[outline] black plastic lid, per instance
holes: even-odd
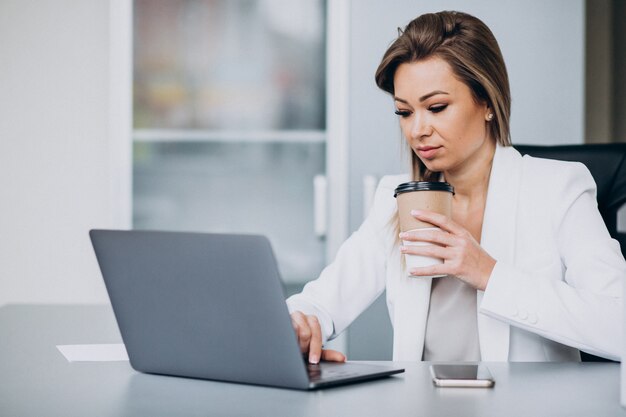
[[[450,192],[454,195],[454,187],[446,182],[438,182],[416,181],[409,182],[403,183],[397,186],[394,193],[394,197],[397,197],[398,194],[409,192],[418,191],[443,191]]]

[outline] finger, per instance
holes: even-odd
[[[309,327],[311,331],[311,336],[309,346],[309,362],[315,364],[319,363],[321,355],[322,349],[322,341],[321,328],[318,319],[314,316],[306,316]]]
[[[401,252],[408,255],[413,255],[429,257],[437,258],[445,260],[454,258],[454,252],[449,248],[436,245],[405,245],[400,247]]]
[[[456,242],[456,237],[448,232],[440,229],[435,230],[433,229],[416,229],[416,230],[401,233],[399,237],[403,240],[414,242],[428,242],[436,244],[443,246],[453,246]]]
[[[450,275],[448,268],[445,263],[443,264],[438,264],[430,266],[425,267],[413,268],[409,270],[409,274],[413,276],[425,276],[446,275]]]
[[[325,349],[326,350],[323,350],[321,356],[322,360],[326,361],[339,362],[345,362],[346,360],[346,356],[340,352],[338,351]]]
[[[311,332],[308,324],[305,317],[301,312],[298,311],[291,314],[292,324],[294,327],[297,337],[300,348],[302,353],[307,353],[309,349],[310,340],[311,336]]]
[[[448,217],[442,214],[430,211],[422,210],[412,210],[411,215],[415,217],[415,218],[424,222],[429,223],[441,228],[441,229],[454,234],[460,234],[466,229],[464,229],[453,221]]]
[[[303,316],[301,312],[297,311],[294,312],[290,314],[292,325],[293,328],[296,333],[298,332],[299,324],[297,324],[301,321],[298,318]]]

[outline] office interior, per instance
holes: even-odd
[[[435,2],[408,0],[189,1],[177,0],[4,0],[0,2],[0,132],[0,304],[108,304],[108,299],[87,234],[91,228],[148,229],[265,234],[273,243],[287,294],[295,293],[308,281],[314,279],[367,214],[377,178],[406,171],[408,164],[392,102],[374,83],[374,72],[382,54],[402,26],[421,13],[453,8],[479,16],[495,33],[507,64],[513,97],[511,132],[513,144],[549,145],[626,142],[626,2],[619,0],[533,0],[521,2],[450,0]],[[383,296],[333,345],[355,360],[390,360],[392,337]],[[621,209],[617,228],[626,232],[626,209]]]

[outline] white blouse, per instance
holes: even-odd
[[[451,276],[432,279],[431,294],[425,336],[423,356],[422,360],[426,361],[465,362],[475,362],[481,360],[477,323],[476,290],[462,281]],[[412,279],[420,279],[418,276]]]

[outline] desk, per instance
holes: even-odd
[[[99,306],[5,306],[0,309],[0,416],[32,416],[270,416],[275,417],[346,416],[499,416],[626,416],[619,404],[619,363],[487,363],[496,380],[494,389],[435,388],[431,382],[427,363],[403,363],[407,373],[381,380],[311,392],[305,392],[181,378],[140,374],[132,370],[127,362],[87,363],[68,363],[55,346],[59,344],[117,343],[121,341],[111,309]]]

